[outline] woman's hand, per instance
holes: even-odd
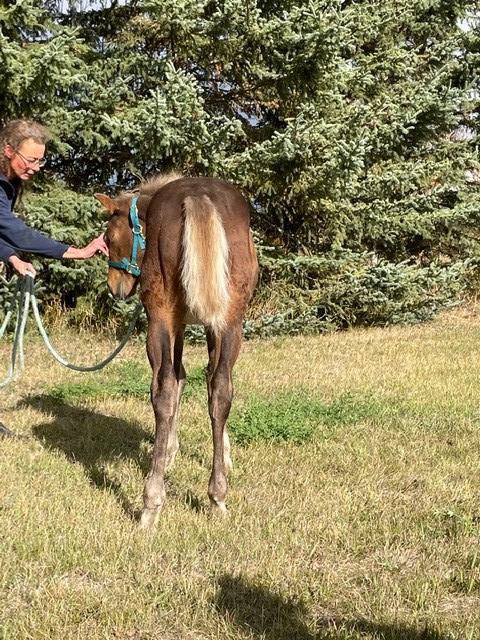
[[[23,276],[30,275],[34,278],[36,275],[36,271],[32,264],[28,262],[21,260],[17,255],[13,255],[7,260],[18,273]]]
[[[96,238],[91,241],[87,246],[82,249],[85,255],[85,258],[89,258],[96,254],[96,253],[100,252],[107,256],[109,255],[108,248],[105,242],[104,235],[103,233]]]
[[[107,256],[109,255],[108,248],[105,242],[104,234],[102,233],[83,248],[69,247],[62,256],[63,258],[84,259],[90,258],[99,252],[100,252]]]

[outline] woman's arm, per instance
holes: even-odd
[[[108,256],[108,248],[105,242],[103,233],[96,238],[92,240],[89,244],[82,248],[70,247],[66,250],[62,256],[62,258],[82,259],[87,259],[100,252],[107,256]]]
[[[32,264],[21,259],[15,252],[22,251],[43,255],[44,257],[74,259],[87,259],[100,252],[108,256],[108,248],[105,242],[103,234],[92,240],[89,244],[82,248],[77,248],[55,240],[31,228],[15,216],[11,210],[11,203],[4,188],[0,184],[0,260],[11,264],[17,272],[23,275],[30,273],[36,274]]]
[[[38,254],[48,257],[57,258],[61,258],[63,254],[68,248],[68,244],[57,241],[31,228],[13,214],[11,210],[11,203],[4,189],[0,187],[0,239],[9,245],[13,250],[13,254],[17,251],[21,251]]]

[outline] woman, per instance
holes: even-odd
[[[38,123],[27,120],[15,120],[7,124],[0,132],[0,262],[9,263],[22,277],[28,273],[35,277],[36,272],[32,264],[22,258],[24,252],[60,259],[89,259],[98,252],[108,255],[108,250],[102,234],[83,248],[77,248],[55,240],[31,228],[13,214],[13,209],[23,183],[32,178],[45,164],[44,156],[46,144],[49,138],[48,130]],[[0,437],[13,435],[0,421]]]

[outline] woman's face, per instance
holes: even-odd
[[[45,150],[45,145],[35,142],[31,137],[23,141],[16,150],[7,144],[4,149],[4,155],[10,160],[9,178],[19,177],[23,180],[28,180],[40,170],[43,165]]]

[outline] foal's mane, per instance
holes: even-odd
[[[123,205],[124,211],[127,215],[131,200],[133,195],[144,196],[150,199],[164,186],[170,182],[177,180],[183,177],[182,174],[175,172],[171,172],[163,174],[157,174],[148,179],[141,182],[135,189],[121,192],[115,199],[119,205]]]
[[[183,177],[182,174],[173,171],[165,174],[158,174],[153,176],[147,180],[141,182],[138,188],[140,195],[144,196],[148,196],[152,197],[158,190],[170,182],[174,181]]]

